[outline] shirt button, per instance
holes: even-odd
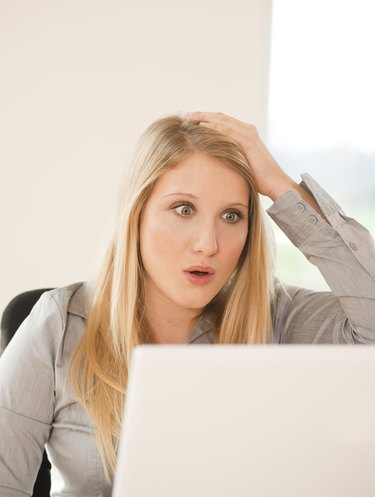
[[[353,242],[351,242],[350,241],[349,246],[353,251],[356,251],[357,249],[357,244]]]
[[[309,216],[308,218],[308,222],[311,224],[315,225],[317,222],[317,218],[314,216]]]
[[[304,212],[305,208],[305,207],[302,203],[298,203],[297,205],[297,209],[300,213]]]

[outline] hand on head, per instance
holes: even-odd
[[[202,112],[193,112],[184,116],[186,120],[197,121],[202,126],[215,130],[232,138],[241,147],[254,175],[255,180],[258,190],[258,192],[275,200],[286,191],[295,188],[296,184],[281,168],[259,137],[258,131],[254,125],[245,123],[222,113]]]

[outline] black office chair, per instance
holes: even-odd
[[[32,290],[20,294],[11,300],[4,310],[1,321],[1,329],[0,352],[1,354],[10,341],[20,325],[30,312],[36,302],[45,291],[51,290],[51,288],[46,288],[42,289]],[[46,454],[44,451],[42,463],[37,476],[34,486],[32,497],[49,497],[51,484],[50,477],[50,470],[51,466]]]

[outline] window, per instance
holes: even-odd
[[[354,217],[375,234],[375,66],[373,62],[373,48],[375,44],[375,31],[373,27],[373,2],[369,0],[274,0],[271,58],[268,143],[274,155],[287,172],[297,181],[301,172],[309,172],[335,199],[349,216]],[[317,269],[310,264],[291,244],[281,232],[277,230],[278,252],[277,274],[284,282],[317,289],[328,288]]]

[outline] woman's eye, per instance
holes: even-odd
[[[188,205],[180,205],[173,208],[178,215],[185,217],[187,217],[191,215],[192,213],[192,208]]]
[[[231,211],[230,211],[224,214],[224,220],[231,224],[235,224],[235,223],[239,222],[242,216],[239,212]]]

